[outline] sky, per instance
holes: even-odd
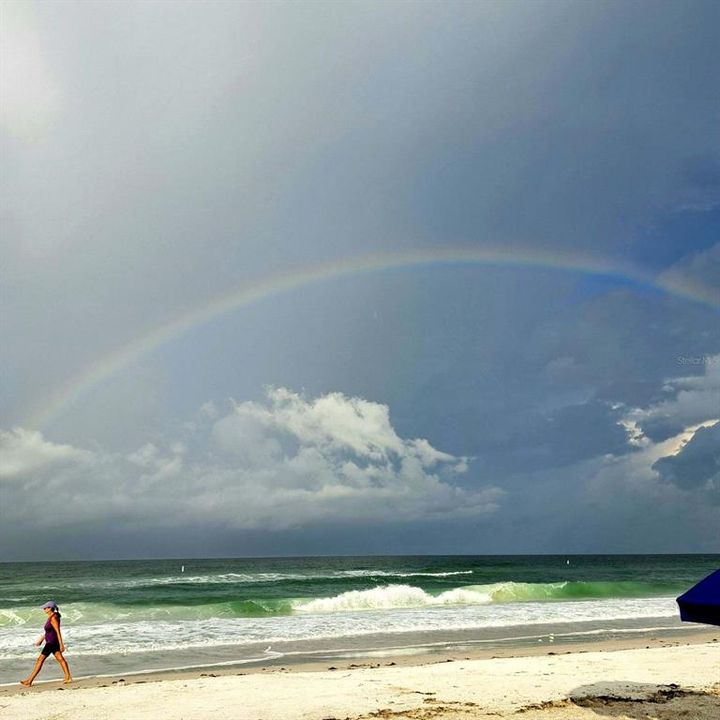
[[[501,2],[9,2],[0,2],[0,560],[355,554],[659,553],[720,552],[720,100],[715,88],[720,71],[720,4],[713,1]]]

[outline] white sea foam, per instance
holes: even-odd
[[[473,570],[452,571],[442,572],[419,571],[399,572],[372,570],[349,570],[339,572],[333,577],[398,577],[402,578],[415,577],[447,577],[473,574]]]
[[[428,593],[420,588],[408,585],[388,585],[360,591],[348,591],[332,597],[309,600],[297,600],[292,602],[293,609],[302,613],[324,613],[369,610],[422,607],[463,604],[487,604],[493,601],[491,595],[484,591],[483,586],[471,586],[450,590],[435,596]]]
[[[569,586],[567,582],[541,583],[502,582],[483,585],[469,585],[434,594],[415,586],[404,584],[386,585],[358,591],[347,591],[335,596],[308,600],[296,600],[291,603],[294,610],[301,613],[327,613],[363,610],[445,606],[450,605],[483,605],[491,603],[510,603],[552,600],[563,601]]]
[[[312,640],[392,633],[445,631],[510,627],[524,625],[618,621],[645,618],[671,618],[677,613],[674,597],[660,598],[596,600],[580,602],[529,603],[500,605],[494,604],[427,606],[402,609],[378,609],[254,618],[228,618],[214,617],[191,620],[158,620],[100,622],[74,625],[64,621],[63,633],[68,649],[74,655],[105,655],[110,645],[116,653],[133,653],[145,651],[216,647],[229,644],[244,645],[299,640]],[[17,625],[4,629],[0,636],[0,658],[32,657],[38,651],[32,644],[40,629]]]
[[[185,573],[161,577],[126,578],[115,580],[104,580],[85,583],[85,587],[108,588],[117,587],[130,588],[155,585],[160,586],[182,584],[191,584],[271,583],[289,581],[331,580],[349,578],[410,578],[414,577],[443,578],[473,574],[474,570],[444,571],[393,571],[365,569],[341,570],[332,572],[316,573],[309,572],[303,573],[258,572],[252,573],[239,573],[229,572],[225,573],[192,575]],[[53,590],[51,586],[44,590]]]

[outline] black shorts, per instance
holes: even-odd
[[[51,643],[46,643],[42,649],[40,653],[46,657],[53,653],[60,652],[60,646],[58,642]]]

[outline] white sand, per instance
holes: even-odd
[[[202,720],[314,720],[368,717],[433,719],[507,717],[525,708],[519,718],[685,718],[693,720],[720,719],[720,642],[675,647],[576,653],[562,655],[465,660],[420,666],[399,666],[311,672],[271,671],[240,676],[194,677],[132,684],[119,682],[108,687],[70,687],[61,691],[32,688],[19,694],[0,694],[0,719],[5,720]],[[646,703],[622,703],[616,698],[647,698],[671,683],[692,694],[673,699],[667,692]],[[610,699],[572,703],[568,697],[616,696]],[[549,704],[541,708],[528,707],[543,703]]]

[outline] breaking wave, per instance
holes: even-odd
[[[312,613],[344,612],[366,610],[411,608],[453,605],[484,605],[494,603],[553,601],[611,598],[630,598],[661,594],[666,588],[645,583],[627,582],[579,582],[533,583],[504,582],[494,584],[466,586],[434,594],[410,585],[390,585],[363,590],[344,592],[336,596],[309,600],[292,601],[293,609],[299,612]]]

